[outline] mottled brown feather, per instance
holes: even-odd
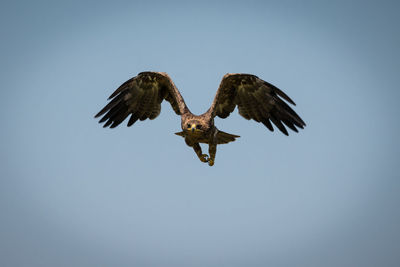
[[[207,113],[212,117],[218,116],[225,119],[234,109],[238,105],[239,114],[246,119],[252,119],[265,125],[269,130],[274,131],[271,122],[284,134],[289,135],[284,125],[296,132],[298,131],[296,127],[303,128],[306,124],[288,104],[283,101],[284,100],[291,104],[295,105],[294,101],[282,91],[278,88],[254,75],[248,74],[227,74],[223,77],[213,102]]]
[[[161,108],[161,103],[164,99],[168,101],[177,115],[181,115],[189,110],[188,109],[180,93],[171,79],[166,73],[160,72],[143,72],[125,82],[109,96],[110,102],[94,116],[97,118],[103,115],[99,122],[101,123],[106,122],[103,126],[113,128],[117,126],[125,120],[130,115],[128,126],[133,125],[137,120],[154,119],[160,114]]]

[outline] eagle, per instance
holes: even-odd
[[[181,131],[174,134],[184,138],[186,144],[193,149],[200,161],[206,163],[210,166],[214,166],[217,146],[235,141],[240,136],[224,132],[216,128],[214,121],[215,116],[225,119],[233,112],[236,106],[240,115],[248,120],[253,120],[266,126],[270,131],[274,131],[273,124],[284,134],[288,135],[287,127],[298,133],[298,128],[303,129],[306,125],[297,113],[285,102],[295,105],[294,101],[282,91],[275,86],[251,74],[229,73],[223,76],[211,106],[205,113],[198,115],[191,113],[179,91],[167,73],[146,71],[141,73],[125,82],[112,93],[109,98],[110,102],[96,114],[95,118],[102,117],[98,123],[104,123],[103,127],[113,128],[119,125],[130,115],[127,126],[131,126],[139,120],[154,119],[160,114],[162,100],[168,101],[175,113],[181,117]],[[200,143],[207,144],[209,155],[203,154]]]

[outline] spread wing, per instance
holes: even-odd
[[[187,109],[186,105],[180,93],[169,76],[165,73],[161,72],[142,72],[122,84],[108,99],[111,100],[100,112],[95,115],[95,118],[103,116],[98,123],[106,122],[103,127],[108,127],[113,128],[117,126],[130,115],[130,117],[127,125],[130,126],[134,124],[137,120],[154,119],[160,114],[161,108],[161,103],[164,99],[168,101],[177,115],[182,115]]]
[[[284,100],[291,104],[296,105],[285,93],[273,85],[261,79],[254,75],[246,74],[227,74],[223,77],[211,107],[209,111],[212,117],[218,116],[222,118],[228,117],[231,112],[238,106],[239,114],[248,120],[252,119],[265,125],[270,131],[274,131],[271,121],[283,134],[288,135],[285,125],[297,133],[297,128],[303,128],[306,124]]]

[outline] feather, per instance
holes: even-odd
[[[132,113],[130,118],[127,124],[128,127],[132,126],[138,119],[138,116],[134,113]]]
[[[121,92],[130,88],[131,86],[132,88],[132,83],[136,77],[134,77],[130,79],[125,82],[112,93],[108,98],[109,100],[113,98],[119,94]]]
[[[280,89],[273,85],[269,83],[264,81],[264,82],[268,87],[272,88],[274,92],[284,99],[290,103],[294,105],[296,105],[294,101],[282,91]]]
[[[274,130],[274,129],[268,118],[262,118],[261,121],[269,130],[273,132]]]
[[[275,125],[277,126],[280,131],[286,135],[288,135],[288,133],[286,129],[279,119],[276,118],[272,115],[270,118],[270,119],[274,124]]]

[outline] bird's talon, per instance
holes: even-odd
[[[208,159],[208,164],[209,166],[213,166],[214,164],[214,159],[210,159],[212,158]]]
[[[207,154],[203,154],[199,157],[202,162],[208,162],[209,160],[209,156]]]

